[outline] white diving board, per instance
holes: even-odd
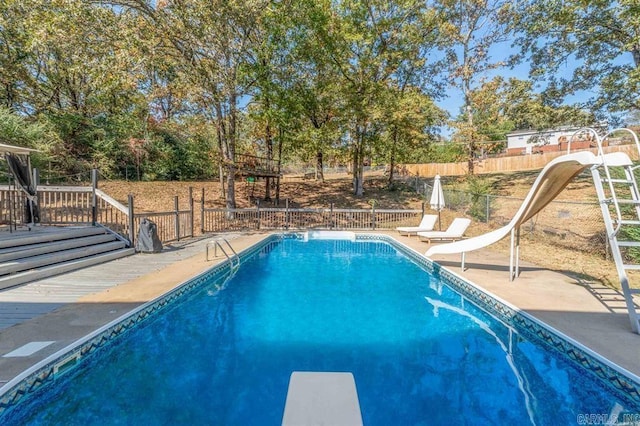
[[[317,425],[348,426],[355,426],[363,424],[354,377],[352,373],[340,372],[292,372],[290,379],[282,423],[283,426]]]

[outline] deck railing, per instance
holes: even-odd
[[[40,225],[53,226],[100,224],[125,238],[133,244],[138,233],[142,219],[147,218],[156,223],[158,235],[163,243],[174,241],[194,236],[194,211],[192,201],[188,210],[178,210],[178,201],[176,196],[173,210],[162,212],[134,212],[133,197],[129,197],[128,205],[124,205],[97,188],[77,186],[39,186],[37,191],[40,221]],[[13,187],[0,185],[0,224],[13,226],[26,223],[26,207],[27,198],[23,192]]]
[[[37,192],[40,222],[41,225],[53,226],[60,225],[82,225],[98,223],[127,238],[130,234],[129,209],[102,191],[88,186],[39,186]],[[25,224],[27,196],[21,191],[9,186],[0,186],[0,222],[6,224]]]
[[[90,186],[38,186],[38,203],[40,211],[40,225],[100,224],[123,236],[133,243],[139,231],[141,221],[146,218],[156,223],[159,238],[164,243],[194,236],[195,227],[202,234],[217,232],[249,230],[325,229],[344,230],[360,230],[393,229],[398,226],[419,223],[423,210],[354,209],[318,208],[260,208],[238,209],[205,208],[204,197],[200,201],[200,214],[197,218],[194,211],[193,191],[189,192],[189,205],[187,209],[179,209],[178,197],[174,197],[174,209],[160,212],[134,212],[134,200],[131,195],[126,206],[97,188]],[[11,186],[0,186],[0,222],[6,224],[24,223],[26,215],[25,207],[27,199],[23,192]]]
[[[189,201],[189,209],[185,210],[180,210],[177,196],[174,197],[174,209],[170,211],[158,212],[133,213],[133,223],[134,235],[138,234],[141,221],[146,218],[156,224],[158,236],[163,243],[174,241],[194,236],[194,219],[193,198],[191,194]],[[129,205],[133,211],[133,197],[129,197]]]

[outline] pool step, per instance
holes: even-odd
[[[38,230],[32,233],[19,232],[0,239],[0,289],[6,288],[105,262],[133,254],[135,250],[127,247],[127,243],[104,228],[95,226],[86,227],[58,228],[51,230]]]

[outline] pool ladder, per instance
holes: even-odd
[[[220,249],[225,256],[229,262],[231,269],[238,269],[240,265],[240,258],[237,252],[233,248],[227,239],[222,237],[220,237],[208,242],[206,246],[206,261],[210,261],[210,249],[213,245],[214,253],[214,258],[218,256],[217,250]],[[227,249],[223,246],[221,242],[224,242],[227,248]],[[230,253],[226,250],[228,249]]]
[[[240,258],[227,239],[221,237],[208,242],[206,246],[206,260],[209,261],[209,255],[210,249],[213,245],[214,251],[214,257],[217,257],[217,250],[219,248],[228,260],[230,267],[229,272],[222,283],[215,285],[218,291],[225,289],[228,283],[236,274],[240,266]],[[223,241],[230,252],[230,254],[225,248],[222,243]]]

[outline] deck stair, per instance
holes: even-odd
[[[108,261],[133,254],[135,250],[129,247],[125,240],[100,226],[86,226],[82,227],[70,227],[34,229],[28,232],[22,231],[0,236],[0,289],[6,288]]]
[[[640,314],[634,300],[634,295],[639,294],[640,290],[631,288],[628,271],[640,270],[640,264],[637,259],[640,255],[640,193],[636,173],[640,165],[635,165],[626,154],[603,155],[602,143],[612,132],[602,138],[597,137],[599,152],[603,163],[592,168],[592,174],[603,216],[608,241],[618,274],[632,328],[635,333],[640,333]],[[630,131],[640,154],[640,145],[636,134],[627,129],[616,129]]]

